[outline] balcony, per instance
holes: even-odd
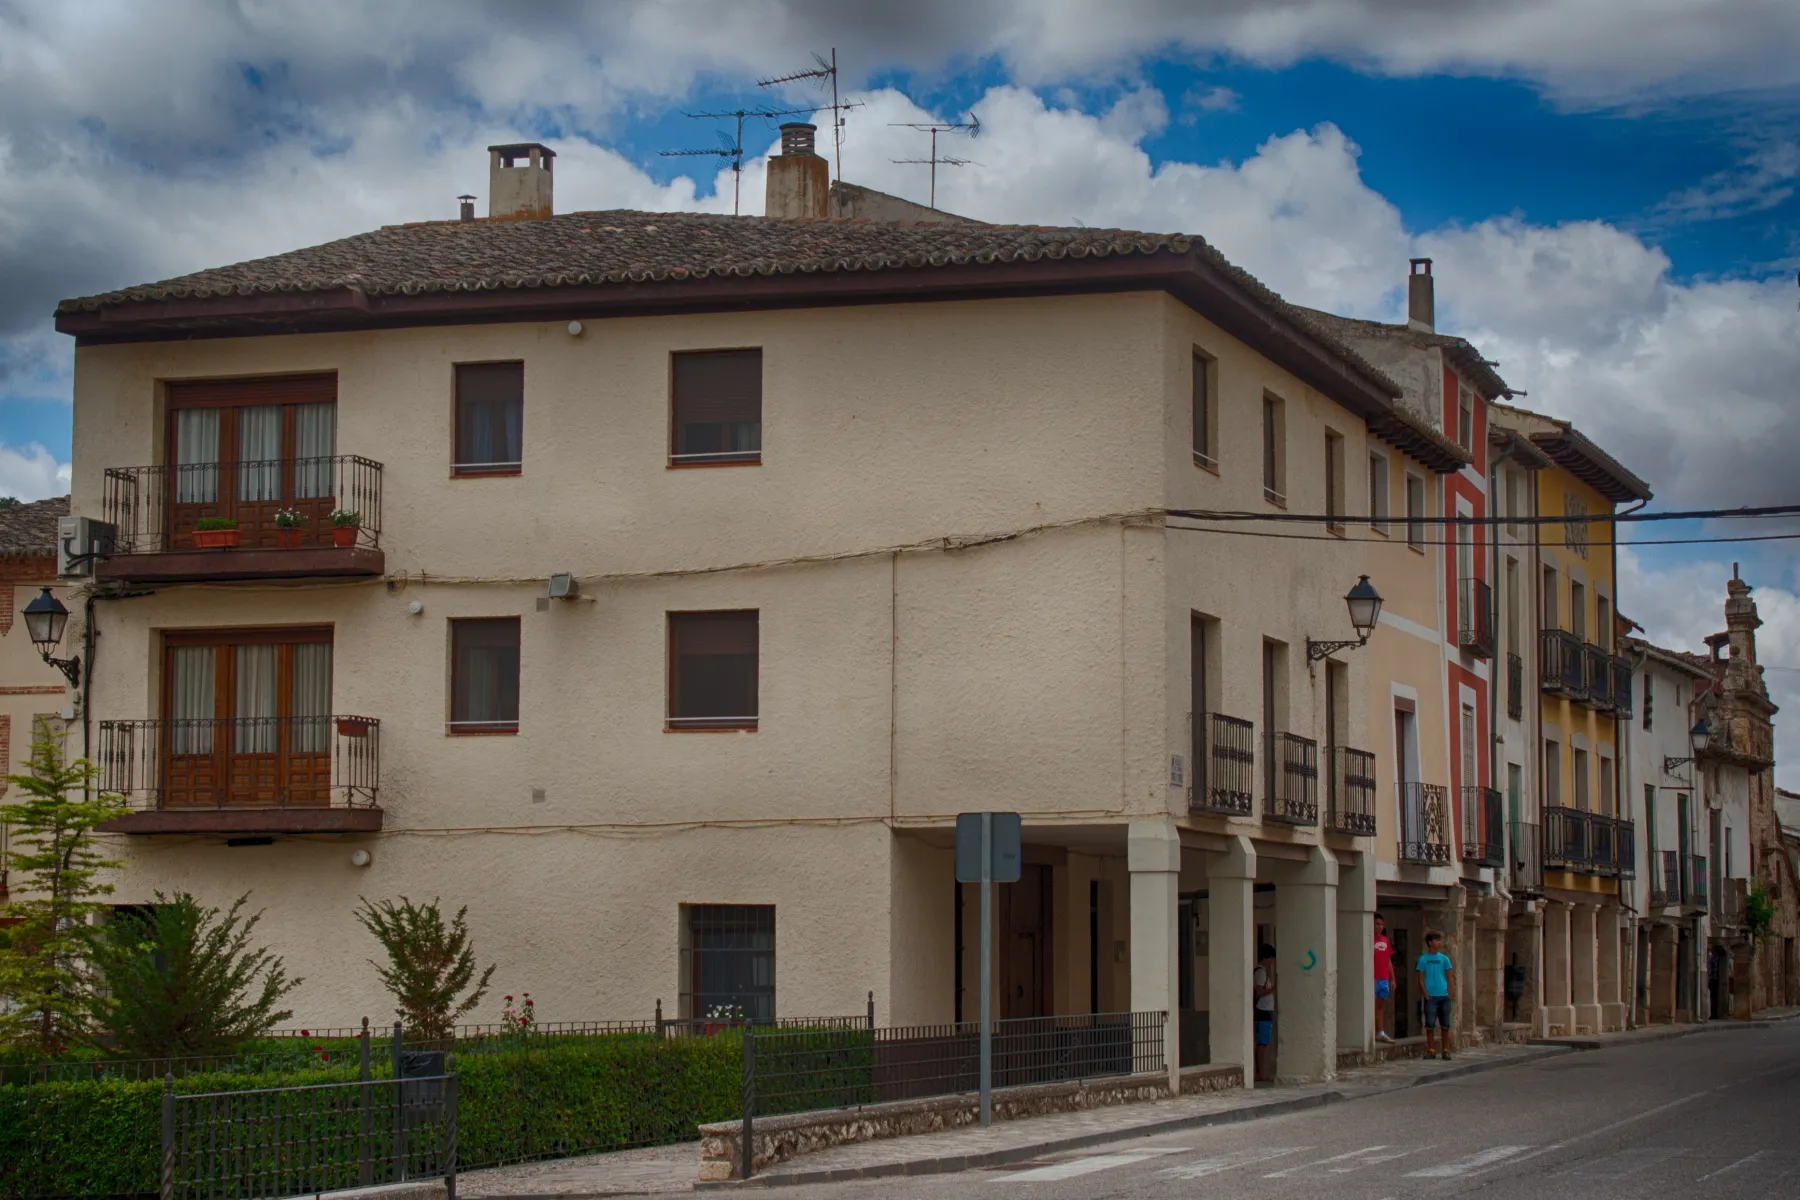
[[[1548,806],[1543,810],[1544,824],[1543,863],[1545,870],[1560,870],[1591,873],[1593,866],[1590,814],[1581,810],[1557,806]]]
[[[1716,898],[1710,910],[1713,927],[1737,928],[1744,925],[1749,880],[1742,878],[1724,878],[1717,880]]]
[[[1615,862],[1615,874],[1622,880],[1631,880],[1637,878],[1637,857],[1635,833],[1635,823],[1627,818],[1614,819],[1616,855]]]
[[[1514,895],[1541,895],[1543,890],[1543,859],[1540,827],[1534,823],[1516,821],[1511,824],[1511,866],[1509,886]]]
[[[1251,722],[1217,713],[1201,713],[1195,721],[1193,761],[1195,765],[1195,778],[1190,800],[1190,811],[1249,817],[1254,812],[1255,758],[1255,730]]]
[[[1449,806],[1447,789],[1443,785],[1403,782],[1398,785],[1398,801],[1400,813],[1399,859],[1405,862],[1430,865],[1447,865],[1451,856],[1448,834]]]
[[[1319,820],[1317,746],[1315,741],[1289,733],[1270,733],[1267,739],[1264,819],[1299,826],[1316,826]]]
[[[1586,702],[1590,707],[1603,712],[1609,712],[1613,710],[1612,658],[1603,648],[1588,642],[1582,646],[1582,661],[1587,695]]]
[[[1681,854],[1677,851],[1649,851],[1650,873],[1649,903],[1651,908],[1664,908],[1683,903],[1683,893],[1681,875]]]
[[[1377,830],[1374,800],[1376,787],[1374,754],[1342,746],[1330,749],[1329,801],[1327,827],[1333,831],[1354,836],[1374,836]]]
[[[1634,716],[1634,689],[1633,674],[1629,661],[1616,655],[1612,660],[1612,707],[1615,714],[1624,719],[1629,720]]]
[[[1469,864],[1498,868],[1505,865],[1504,848],[1505,827],[1502,795],[1497,789],[1481,787],[1463,787],[1461,797],[1462,862]]]
[[[1473,578],[1459,580],[1458,593],[1458,646],[1464,651],[1480,658],[1491,658],[1495,648],[1494,606],[1492,588],[1484,581]]]
[[[1708,893],[1709,877],[1707,856],[1693,855],[1689,857],[1687,877],[1683,888],[1682,903],[1685,911],[1696,914],[1706,913],[1709,906]]]
[[[355,455],[246,462],[179,464],[107,469],[104,482],[104,520],[115,527],[114,553],[98,563],[98,579],[145,583],[204,580],[379,576],[386,569],[381,547],[382,465]],[[218,548],[197,546],[198,523],[211,517],[235,521],[234,545]],[[278,530],[275,517],[284,510],[298,513],[301,524],[294,530]],[[330,519],[336,511],[356,512],[359,525],[339,528]]]
[[[1540,644],[1540,687],[1544,692],[1583,702],[1587,699],[1586,679],[1581,640],[1564,630],[1547,629],[1542,632]]]
[[[240,836],[310,833],[358,833],[379,831],[383,812],[377,805],[380,722],[372,717],[338,716],[112,721],[100,721],[97,762],[101,790],[122,795],[133,811],[101,827],[108,832],[150,834],[171,833]]]
[[[1522,720],[1524,713],[1524,666],[1522,657],[1516,653],[1507,653],[1507,702],[1506,707],[1508,717],[1513,720]]]

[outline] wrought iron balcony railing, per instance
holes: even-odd
[[[1619,716],[1628,720],[1634,716],[1634,677],[1630,663],[1623,656],[1614,656],[1611,663],[1612,673],[1612,709]]]
[[[1682,882],[1682,865],[1680,852],[1672,850],[1651,852],[1650,895],[1650,906],[1659,908],[1682,904],[1684,900]]]
[[[1586,700],[1586,680],[1581,641],[1572,634],[1564,630],[1546,629],[1541,634],[1539,659],[1540,685],[1543,691],[1578,700]]]
[[[1465,785],[1461,793],[1462,860],[1466,863],[1499,868],[1505,864],[1504,843],[1505,827],[1502,795],[1497,789]]]
[[[1620,879],[1627,880],[1635,879],[1637,875],[1637,854],[1634,822],[1624,818],[1611,819],[1615,829],[1615,872]]]
[[[1495,648],[1495,618],[1492,588],[1484,581],[1473,577],[1459,580],[1458,593],[1458,644],[1461,649],[1482,658],[1491,658]]]
[[[1536,823],[1516,821],[1511,824],[1510,852],[1511,866],[1509,886],[1516,895],[1539,895],[1543,889],[1543,864],[1541,830]]]
[[[1524,663],[1521,655],[1509,652],[1507,656],[1507,714],[1510,719],[1522,720],[1524,711]]]
[[[1278,732],[1267,735],[1264,818],[1292,825],[1316,826],[1319,819],[1317,745],[1315,741],[1291,733]]]
[[[1414,782],[1400,782],[1398,786],[1398,802],[1400,817],[1399,857],[1402,861],[1434,865],[1449,864],[1451,853],[1449,838],[1449,804],[1447,790],[1444,786]]]
[[[1246,816],[1254,813],[1255,761],[1255,730],[1251,722],[1218,713],[1201,713],[1194,720],[1194,778],[1190,801],[1190,811]]]
[[[1707,856],[1697,855],[1689,855],[1688,871],[1683,890],[1683,907],[1703,913],[1709,909],[1709,883],[1710,877]]]
[[[116,528],[115,553],[123,555],[195,550],[197,522],[207,518],[225,518],[235,522],[235,548],[328,547],[342,543],[331,514],[351,511],[358,516],[351,545],[379,548],[382,517],[382,464],[361,457],[341,455],[328,457],[110,468],[104,473],[104,519]],[[280,533],[275,516],[285,510],[299,514],[300,523],[292,534]]]
[[[134,810],[196,809],[363,808],[375,806],[379,782],[380,720],[348,714],[293,717],[100,721],[97,760],[100,790],[121,795]]]
[[[1330,752],[1330,791],[1327,826],[1334,831],[1355,836],[1374,836],[1378,830],[1374,804],[1376,786],[1374,754],[1360,750],[1344,747],[1333,747]]]
[[[1613,685],[1612,658],[1603,648],[1591,643],[1585,643],[1582,648],[1583,669],[1585,678],[1586,702],[1591,707],[1604,712],[1612,711],[1613,705]]]
[[[1560,806],[1547,806],[1543,811],[1544,826],[1543,863],[1545,869],[1590,872],[1593,865],[1590,814],[1584,811]]]

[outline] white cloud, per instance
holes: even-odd
[[[23,500],[36,500],[69,494],[70,486],[70,464],[59,461],[41,445],[34,443],[21,450],[0,443],[0,495],[11,496]]]
[[[1203,112],[1235,111],[1240,107],[1241,96],[1233,89],[1223,86],[1213,86],[1208,88],[1192,90],[1183,97],[1184,107],[1191,107]]]
[[[1657,215],[1664,222],[1677,222],[1729,219],[1766,211],[1780,204],[1795,193],[1795,180],[1800,179],[1800,142],[1777,141],[1759,148],[1734,167],[1709,176],[1697,186],[1674,193],[1659,206]]]

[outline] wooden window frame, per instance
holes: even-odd
[[[1219,470],[1217,442],[1217,394],[1216,359],[1196,347],[1192,350],[1190,388],[1190,418],[1192,422],[1192,452],[1195,465],[1217,474]]]
[[[455,718],[459,679],[458,673],[457,632],[459,627],[479,623],[510,623],[518,632],[519,658],[519,678],[515,683],[521,693],[519,704],[522,710],[523,640],[522,620],[519,616],[498,615],[450,618],[448,624],[449,688],[445,727],[446,735],[459,737],[480,736],[509,736],[518,734],[520,726],[519,712],[511,722],[502,721],[486,722],[460,721]]]
[[[1326,531],[1343,538],[1347,532],[1345,518],[1347,506],[1346,457],[1346,441],[1342,434],[1328,428],[1325,432],[1325,510],[1328,517]]]
[[[453,363],[452,368],[451,457],[450,478],[458,479],[514,477],[522,474],[523,460],[523,413],[525,397],[524,363],[523,359],[502,359]],[[462,461],[462,372],[463,368],[506,366],[518,365],[520,373],[520,392],[518,403],[520,414],[520,458],[518,462],[485,464]]]
[[[665,617],[666,665],[665,732],[676,733],[699,732],[754,732],[760,728],[761,629],[760,609],[706,609],[702,610],[669,610]],[[676,627],[682,618],[721,617],[750,618],[755,623],[757,644],[756,657],[756,714],[719,717],[687,717],[677,714],[681,701],[679,685],[679,663]]]
[[[672,351],[669,356],[668,377],[668,452],[667,469],[703,469],[727,467],[753,467],[762,465],[762,435],[765,409],[763,384],[766,378],[766,358],[764,346],[711,347]],[[679,450],[681,423],[681,399],[677,386],[677,365],[680,359],[712,355],[740,355],[756,354],[758,369],[757,405],[758,447],[755,451],[726,451],[701,454],[683,453]]]
[[[1370,529],[1385,536],[1389,536],[1389,520],[1391,516],[1391,463],[1385,452],[1373,451],[1368,455],[1370,507]]]
[[[1281,397],[1265,392],[1263,396],[1262,429],[1263,494],[1265,501],[1281,508],[1287,508],[1285,445],[1286,441],[1285,401]]]
[[[1407,521],[1406,543],[1409,549],[1422,554],[1426,553],[1425,535],[1428,527],[1420,519],[1429,518],[1430,500],[1429,485],[1424,477],[1412,471],[1406,471],[1404,477],[1404,498]],[[1415,484],[1420,504],[1416,513],[1412,503]]]

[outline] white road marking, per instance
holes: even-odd
[[[1579,1163],[1568,1169],[1563,1174],[1615,1179],[1636,1173],[1686,1153],[1686,1147],[1639,1147],[1618,1151]]]
[[[996,1177],[992,1182],[1024,1182],[1062,1180],[1121,1166],[1133,1165],[1161,1155],[1185,1152],[1187,1148],[1181,1147],[1146,1148],[1116,1153],[1096,1155],[1030,1169]]]
[[[1700,1177],[1696,1182],[1703,1182],[1725,1174],[1747,1165],[1765,1156],[1769,1152],[1765,1150],[1759,1150],[1724,1167]]]
[[[1161,1175],[1172,1178],[1191,1180],[1218,1174],[1237,1167],[1252,1165],[1310,1149],[1305,1146],[1292,1147],[1272,1147],[1236,1151],[1201,1159],[1160,1171]]]
[[[1346,1174],[1362,1168],[1419,1153],[1430,1147],[1395,1148],[1385,1144],[1379,1144],[1267,1174],[1264,1178],[1288,1178],[1317,1170],[1324,1174]]]
[[[1502,1145],[1489,1148],[1455,1161],[1421,1169],[1408,1173],[1409,1178],[1453,1178],[1479,1172],[1510,1158],[1533,1149],[1533,1145]]]

